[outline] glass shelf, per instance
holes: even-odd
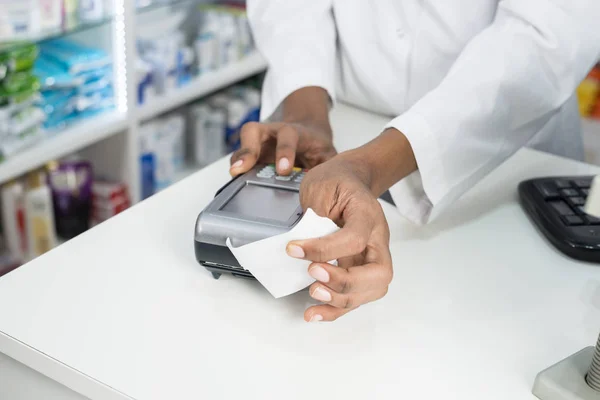
[[[112,23],[114,19],[113,15],[108,14],[100,18],[90,21],[86,21],[74,20],[62,27],[54,29],[43,30],[30,35],[25,35],[17,37],[13,40],[0,38],[0,52],[9,50],[20,47],[25,43],[37,43],[46,40],[71,34],[98,27],[108,23]]]

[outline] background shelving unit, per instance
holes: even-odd
[[[136,39],[136,28],[152,15],[159,18],[176,8],[195,7],[203,3],[214,3],[219,1],[201,0],[164,0],[141,2],[122,0],[114,0],[114,8],[108,15],[94,22],[75,24],[69,28],[46,31],[24,39],[37,42],[57,37],[68,36],[76,41],[101,47],[113,55],[117,109],[77,123],[63,130],[51,133],[42,141],[0,162],[0,185],[48,162],[81,151],[93,161],[96,170],[103,176],[126,182],[130,189],[134,203],[139,201],[140,190],[139,139],[139,128],[142,123],[264,71],[267,64],[258,52],[254,52],[239,61],[195,78],[186,85],[148,103],[138,107],[135,70],[132,66],[137,58]],[[188,168],[178,173],[177,177],[187,176],[193,169]]]
[[[75,23],[65,28],[44,31],[21,39],[27,42],[39,42],[58,37],[67,37],[76,42],[102,49],[112,55],[114,86],[116,106],[114,110],[75,123],[67,128],[48,133],[44,139],[0,162],[0,186],[52,161],[74,154],[92,162],[96,176],[124,183],[128,186],[132,204],[141,201],[141,175],[140,150],[141,126],[148,121],[212,94],[264,71],[267,66],[262,56],[255,50],[238,61],[230,63],[218,69],[195,77],[188,83],[142,105],[138,105],[137,73],[135,68],[138,52],[136,45],[138,30],[146,24],[151,24],[177,11],[185,10],[186,14],[199,13],[198,8],[204,3],[221,3],[217,0],[110,0],[114,6],[102,17],[92,22]],[[197,171],[200,167],[188,163],[173,177],[173,184]],[[192,39],[197,27],[191,19],[185,28],[188,42]],[[16,45],[0,41],[0,50]]]

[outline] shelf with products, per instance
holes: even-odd
[[[267,67],[266,62],[263,57],[259,53],[255,51],[238,61],[214,71],[208,72],[193,79],[188,83],[169,92],[165,95],[157,97],[140,106],[138,112],[138,116],[141,121],[146,121],[156,116],[164,113],[186,104],[195,99],[201,98],[240,81],[264,71]]]
[[[118,107],[115,84],[114,59],[108,45],[104,45],[83,33],[72,38],[55,38],[38,43],[25,44],[0,53],[0,67],[4,66],[0,79],[0,184],[54,158],[64,156],[117,133],[125,131],[128,127],[128,117],[122,107]]]
[[[20,47],[24,43],[37,43],[59,37],[78,33],[112,23],[115,19],[114,4],[119,3],[112,0],[96,0],[89,2],[87,7],[79,6],[76,1],[68,0],[22,0],[18,1],[6,0],[0,0],[0,6],[3,10],[4,18],[0,19],[0,52]]]
[[[41,51],[24,67],[28,80],[37,79],[36,87],[27,90],[34,94],[27,97],[27,106],[17,107],[20,119],[23,109],[38,108],[35,121],[42,136],[15,151],[13,145],[0,163],[0,193],[13,183],[53,161],[63,161],[75,153],[90,162],[103,178],[126,186],[132,204],[185,178],[209,163],[226,155],[234,146],[241,123],[258,118],[260,99],[259,78],[247,79],[261,74],[267,67],[265,60],[254,48],[243,8],[228,1],[221,5],[209,0],[174,0],[136,7],[136,3],[123,0],[98,0],[113,4],[113,11],[93,22],[78,23],[52,31],[40,29],[37,36],[29,36],[39,49],[55,42],[72,42],[68,47],[87,46],[85,58],[76,57],[82,52],[70,51],[74,59],[60,60],[67,70],[66,74],[45,66]],[[63,92],[65,82],[79,82],[79,73],[70,70],[71,64],[93,60],[99,52],[111,62],[94,70],[94,77],[75,84],[75,95],[69,91]],[[9,102],[0,102],[0,152],[7,139],[21,138],[19,134],[6,132],[6,122],[15,122],[15,102],[12,97]],[[160,69],[164,60],[163,77],[154,71],[151,78],[152,95],[140,97],[140,62]],[[156,119],[167,128],[158,132],[151,142],[151,152],[140,147],[146,138],[147,126]],[[143,158],[148,155],[154,156],[155,169],[150,193],[144,185],[147,171]],[[101,93],[81,103],[81,92],[100,91],[99,84],[106,81],[110,83],[109,97]],[[4,78],[16,72],[13,64],[3,71],[0,64],[0,87],[15,77]],[[149,48],[159,49],[153,58],[142,51]],[[4,264],[0,250],[0,269],[11,268],[10,261]],[[24,46],[12,43],[3,47],[12,51]],[[35,0],[61,3],[81,0]],[[0,248],[7,238],[5,232],[1,232]],[[106,217],[113,211],[104,208],[101,216]],[[152,87],[162,79],[167,85]],[[74,115],[62,115],[64,110],[74,111]],[[40,110],[45,114],[45,118],[37,119]],[[244,88],[235,85],[245,79]],[[217,119],[206,118],[213,114]]]
[[[111,136],[125,131],[128,126],[126,114],[116,111],[112,111],[77,123],[66,129],[53,132],[48,132],[44,138],[1,162],[0,163],[0,182],[4,183],[12,179],[44,164],[51,160],[65,156]]]
[[[141,18],[136,29],[136,47],[137,57],[134,64],[136,73],[137,117],[142,122],[187,103],[192,100],[202,97],[265,70],[267,66],[265,60],[254,48],[249,25],[245,12],[239,6],[226,4],[215,4],[205,1],[168,1],[167,4],[181,5],[181,7],[167,7]]]
[[[148,121],[141,125],[139,149],[141,169],[141,182],[142,198],[146,198],[178,182],[191,174],[229,154],[240,147],[239,131],[246,122],[258,121],[260,112],[260,83],[262,76],[258,75],[197,100],[175,111]]]
[[[93,161],[79,154],[73,154],[49,162],[42,166],[14,179],[0,188],[1,216],[0,237],[0,276],[78,236],[92,227],[109,219],[125,210],[131,206],[131,197],[126,183],[109,177]]]

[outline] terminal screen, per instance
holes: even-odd
[[[229,200],[220,210],[249,218],[262,218],[274,220],[281,222],[286,222],[293,216],[299,206],[299,195],[296,191],[257,185],[248,183]]]

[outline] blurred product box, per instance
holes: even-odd
[[[0,275],[5,272],[50,250],[58,244],[58,238],[70,239],[86,231],[91,227],[118,214],[131,206],[131,201],[127,187],[124,183],[95,179],[92,164],[73,155],[62,160],[50,162],[47,166],[33,171],[0,187],[1,228],[0,237]]]
[[[104,50],[86,46],[64,39],[55,39],[44,42],[40,47],[41,51],[38,59],[35,64],[34,72],[41,82],[42,89],[39,107],[45,112],[46,116],[44,127],[49,130],[57,130],[62,129],[75,122],[115,109],[112,60]]]
[[[174,113],[165,117],[154,119],[142,125],[140,129],[140,159],[142,175],[141,192],[142,198],[146,198],[174,183],[176,173],[183,168],[185,161],[185,146],[186,118],[180,113]]]

